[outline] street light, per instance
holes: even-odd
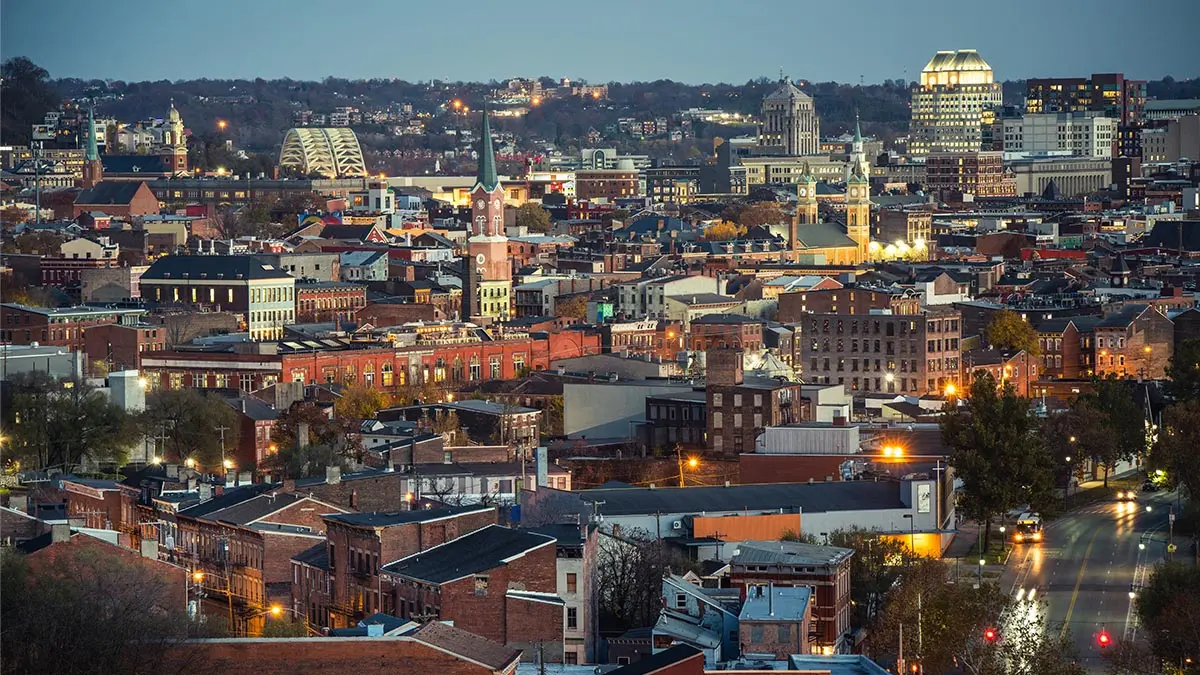
[[[951,397],[955,396],[957,392],[957,386],[953,383],[948,383],[945,388],[945,394],[947,397]]]
[[[986,560],[984,558],[980,558],[979,562],[978,573],[978,582],[979,588],[982,588],[982,571],[983,567],[986,563]]]
[[[1006,552],[1007,540],[1005,536],[1006,527],[1002,525],[999,527],[999,531],[1002,536],[1002,553]]]
[[[910,551],[915,557],[915,519],[912,513],[908,514],[903,514],[902,517],[910,521]]]

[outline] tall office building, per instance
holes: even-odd
[[[992,69],[974,49],[953,51],[939,51],[921,71],[919,87],[913,90],[911,99],[910,154],[923,155],[936,151],[966,152],[981,150],[983,126],[992,124],[996,108],[1002,104],[1002,84],[995,82]]]
[[[1117,152],[1124,157],[1141,157],[1141,128],[1146,97],[1146,82],[1142,80],[1128,80],[1120,73],[1092,74],[1090,78],[1036,78],[1026,81],[1026,112],[1031,113],[1098,113],[1106,117],[1118,120],[1118,135]]]
[[[762,101],[762,114],[763,120],[759,135],[759,144],[765,151],[794,156],[818,154],[820,149],[819,123],[812,98],[795,86],[787,76],[780,81],[779,87]]]

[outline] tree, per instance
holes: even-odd
[[[240,427],[234,410],[216,395],[204,393],[195,389],[159,389],[147,395],[146,408],[141,417],[141,426],[148,437],[163,437],[163,457],[170,462],[183,462],[190,458],[203,468],[218,469],[237,446]],[[225,429],[223,447],[221,427]]]
[[[538,204],[533,202],[526,202],[517,208],[516,219],[516,223],[517,227],[523,227],[527,228],[529,232],[538,233],[545,233],[549,231],[551,222],[550,214]]]
[[[11,419],[12,440],[5,444],[6,459],[21,461],[26,466],[40,469],[59,468],[65,471],[76,471],[86,462],[123,464],[128,450],[138,438],[136,425],[123,409],[109,401],[105,395],[82,381],[70,379],[56,381],[41,371],[9,376],[13,394],[11,410],[6,413]]]
[[[1200,673],[1200,656],[1196,653],[1200,645],[1200,569],[1180,563],[1171,562],[1157,567],[1151,575],[1147,586],[1138,593],[1135,605],[1137,615],[1146,632],[1152,652],[1163,665],[1172,667],[1186,663],[1186,659],[1191,658],[1194,662],[1183,672]]]
[[[944,442],[951,450],[950,464],[964,484],[960,503],[966,515],[984,525],[984,550],[990,545],[991,518],[1016,506],[1026,504],[1037,506],[1049,502],[1053,485],[1053,466],[1049,454],[1037,433],[1038,424],[1031,412],[1030,400],[1017,396],[1010,382],[999,388],[990,374],[982,373],[972,383],[969,396],[963,405],[944,415],[940,422]]]
[[[555,317],[560,318],[573,318],[581,320],[585,320],[587,316],[588,295],[585,293],[580,293],[567,296],[559,296],[555,301]]]
[[[1018,314],[1009,310],[1001,310],[994,315],[986,329],[987,342],[992,347],[1000,349],[1023,350],[1032,357],[1040,356],[1041,352],[1037,339],[1037,334],[1034,328]]]
[[[302,401],[295,403],[277,418],[272,431],[272,437],[275,441],[278,449],[277,454],[282,454],[286,451],[299,446],[297,434],[301,424],[306,424],[308,428],[307,445],[329,448],[338,456],[347,457],[357,454],[361,449],[359,438],[356,432],[357,424],[346,418],[330,418],[325,411],[310,402]]]
[[[4,630],[0,632],[0,649],[5,655],[2,672],[59,675],[118,673],[142,674],[194,672],[194,666],[185,662],[172,664],[176,667],[165,671],[160,660],[186,639],[189,627],[183,608],[182,585],[173,589],[167,578],[148,564],[102,550],[99,543],[90,546],[72,541],[60,555],[40,558],[36,567],[7,547],[0,553],[1,616]]]
[[[61,246],[67,239],[61,235],[50,231],[36,231],[23,233],[15,238],[4,242],[4,251],[14,253],[33,254],[45,257],[54,257],[59,255]]]
[[[1155,468],[1164,470],[1168,487],[1173,488],[1182,487],[1192,498],[1200,493],[1200,453],[1195,449],[1200,448],[1200,399],[1189,399],[1169,405],[1162,414],[1162,427],[1156,441],[1150,452],[1149,465]]]
[[[1166,394],[1176,401],[1182,401],[1200,398],[1200,339],[1188,339],[1177,345],[1166,369]]]
[[[856,553],[851,557],[850,576],[851,598],[853,602],[851,624],[855,627],[864,627],[869,625],[881,607],[885,596],[905,570],[910,559],[907,546],[899,539],[882,537],[878,531],[859,528],[832,531],[829,536],[829,545],[853,549]]]
[[[703,231],[703,237],[705,241],[727,241],[735,239],[746,233],[746,228],[729,221],[722,220],[707,227]]]
[[[597,579],[596,594],[601,632],[610,633],[652,625],[656,622],[662,603],[662,578],[667,571],[680,575],[694,568],[693,564],[661,540],[642,530],[635,529],[620,536],[601,535],[597,553]]]
[[[362,384],[349,384],[344,386],[339,393],[340,397],[335,404],[335,414],[341,417],[356,420],[373,419],[378,411],[389,406],[392,400],[386,393]]]
[[[782,212],[778,203],[774,202],[758,202],[744,207],[738,214],[737,223],[744,228],[748,229],[756,226],[783,223],[786,217]]]
[[[43,122],[45,113],[58,108],[60,97],[49,80],[49,73],[25,57],[14,57],[5,61],[0,69],[0,142],[6,145],[28,146],[32,136],[32,126]]]
[[[1082,675],[1086,672],[1075,663],[1071,642],[1054,631],[1045,631],[1036,610],[1004,593],[994,584],[947,583],[949,567],[940,560],[926,559],[907,570],[898,585],[889,592],[887,602],[872,633],[871,648],[876,658],[884,657],[889,661],[899,655],[900,629],[903,625],[903,651],[907,663],[919,662],[925,673],[965,672],[974,675]],[[990,640],[987,631],[995,631]]]
[[[1146,440],[1144,424],[1145,415],[1134,399],[1129,385],[1112,375],[1096,381],[1095,390],[1080,396],[1073,408],[1084,417],[1084,423],[1080,425],[1078,436],[1080,449],[1105,466],[1104,482],[1106,487],[1111,469],[1118,461],[1130,461],[1145,450]]]
[[[564,432],[564,402],[562,397],[555,396],[550,398],[542,409],[542,414],[540,420],[540,432],[543,437],[563,436]]]
[[[5,230],[9,230],[29,220],[31,214],[25,209],[14,205],[0,210],[0,223],[2,223]]]

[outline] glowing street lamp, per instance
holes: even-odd
[[[219,130],[224,131],[227,127],[228,124],[227,121],[222,119],[223,120],[218,120],[217,125],[219,129]]]
[[[957,392],[957,386],[953,383],[948,383],[945,388],[945,394],[947,397],[951,397],[955,396]]]
[[[695,470],[694,469],[698,468],[699,464],[699,460],[695,457],[691,457],[687,460],[688,468]]]

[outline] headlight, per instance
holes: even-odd
[[[1043,535],[1039,532],[1033,535],[1034,542],[1035,541],[1041,541]]]
[[[1015,536],[1015,540],[1019,542],[1023,540],[1023,535],[1019,533],[1018,532]]]

